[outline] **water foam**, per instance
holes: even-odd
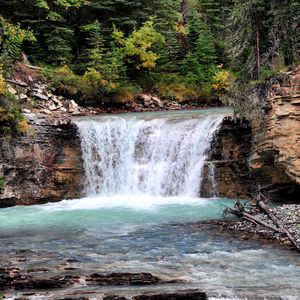
[[[188,197],[162,197],[160,196],[154,197],[147,195],[118,195],[110,196],[98,196],[88,197],[80,199],[70,201],[66,200],[56,203],[49,203],[45,205],[39,206],[40,209],[47,211],[60,211],[83,210],[108,209],[119,208],[136,210],[140,211],[151,210],[155,210],[160,208],[164,206],[176,205],[195,206],[206,206],[211,202],[207,199]]]
[[[213,136],[219,128],[224,116],[223,113],[201,117],[185,118],[176,118],[164,117],[149,119],[145,119],[134,117],[128,118],[120,116],[116,116],[95,120],[82,120],[77,122],[82,143],[82,149],[86,178],[86,189],[87,195],[94,195],[109,196],[119,194],[135,195],[140,194],[155,196],[172,197],[176,196],[197,197],[201,196],[201,186],[204,167]],[[214,184],[213,166],[210,166],[210,173],[212,188]]]

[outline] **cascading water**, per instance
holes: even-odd
[[[224,116],[232,113],[225,109],[212,109],[200,111],[151,113],[115,116],[85,117],[77,119],[82,141],[82,149],[85,167],[87,197],[42,205],[13,207],[0,210],[0,268],[12,266],[20,270],[31,270],[32,282],[47,281],[45,276],[60,278],[67,276],[81,279],[75,286],[59,289],[29,291],[38,294],[32,298],[28,298],[28,290],[11,292],[11,298],[5,294],[6,299],[65,299],[73,296],[87,298],[87,291],[93,291],[93,298],[99,294],[132,296],[142,293],[195,289],[207,292],[209,300],[243,300],[300,299],[299,258],[290,252],[251,239],[246,240],[233,237],[213,229],[206,221],[222,218],[224,207],[233,207],[235,199],[201,199],[200,186],[207,183],[211,185],[210,197],[216,196],[217,190],[213,163],[205,161],[214,135],[217,131]],[[107,287],[91,287],[82,279],[84,275],[105,272],[149,272],[162,278],[181,282],[170,285]],[[207,224],[199,227],[194,222],[202,220]],[[39,272],[46,269],[46,274]],[[204,175],[206,180],[201,184]]]
[[[206,116],[194,116],[187,119],[182,115],[163,117],[154,117],[150,118],[113,116],[105,117],[94,120],[83,120],[77,122],[82,142],[82,148],[86,177],[86,194],[105,196],[119,194],[145,194],[151,196],[183,196],[196,197],[201,196],[202,173],[208,151],[213,137],[222,122],[223,114]],[[209,176],[213,179],[213,165],[209,171]]]

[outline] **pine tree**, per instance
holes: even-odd
[[[232,10],[227,23],[227,31],[228,35],[227,44],[228,54],[231,59],[233,64],[237,64],[244,67],[243,68],[245,78],[254,78],[259,79],[260,75],[261,54],[268,48],[268,39],[265,39],[267,33],[270,20],[269,19],[268,12],[270,9],[270,2],[262,0],[253,0],[249,1],[243,0],[235,0],[235,4]]]

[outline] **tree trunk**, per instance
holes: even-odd
[[[184,27],[186,28],[188,24],[189,8],[189,1],[187,0],[182,0],[181,5],[181,18],[178,23],[179,25]],[[180,33],[179,35],[179,39],[181,47],[181,55],[179,56],[183,57],[186,55],[189,49],[189,44],[188,39],[186,34]]]
[[[256,79],[259,80],[260,76],[260,40],[259,31],[260,30],[256,29],[256,70],[257,74],[256,75]]]

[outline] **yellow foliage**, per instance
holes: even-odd
[[[6,83],[4,78],[2,74],[0,72],[0,96],[5,96],[7,92]]]
[[[120,103],[127,103],[133,101],[135,96],[140,92],[140,89],[133,85],[132,86],[129,82],[126,86],[125,83],[123,84],[117,88],[116,92],[114,95],[114,100]]]
[[[17,131],[20,133],[24,133],[28,132],[28,131],[30,127],[26,120],[24,119],[20,119],[22,120],[17,121],[16,126]]]
[[[192,100],[195,100],[199,98],[201,94],[201,91],[199,87],[193,84],[188,84],[183,82],[179,83],[180,82],[174,83],[168,83],[160,82],[155,85],[155,87],[159,94],[163,97],[172,100],[174,100],[180,103],[181,102]]]
[[[214,75],[213,80],[212,88],[214,92],[218,95],[222,96],[223,95],[227,92],[230,85],[230,74],[228,71],[224,70],[220,70]]]
[[[181,13],[181,16],[179,22],[175,24],[174,28],[176,32],[184,36],[187,36],[189,33],[187,26],[185,26],[184,19],[183,15]]]
[[[132,34],[129,37],[125,38],[123,32],[114,27],[113,36],[114,40],[117,45],[122,47],[124,53],[127,58],[128,62],[134,65],[136,69],[152,69],[156,67],[156,62],[160,56],[154,52],[154,46],[164,42],[164,38],[154,27],[154,23],[153,19],[148,20],[150,21],[145,22],[143,26],[138,30],[134,30]]]

